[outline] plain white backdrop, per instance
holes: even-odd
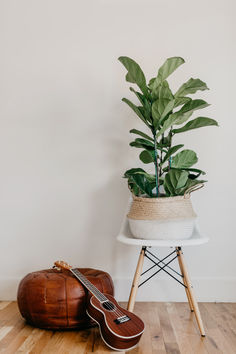
[[[125,70],[117,60],[120,55],[130,56],[140,64],[149,79],[155,75],[159,66],[170,56],[181,56],[187,61],[170,78],[171,87],[175,89],[191,77],[198,77],[207,83],[211,90],[197,95],[212,104],[203,115],[219,120],[220,128],[213,127],[205,128],[179,135],[177,141],[198,152],[200,168],[207,171],[207,186],[192,196],[195,210],[199,216],[199,225],[203,233],[210,237],[209,244],[184,250],[198,298],[203,301],[236,301],[236,295],[235,160],[235,61],[236,57],[235,36],[235,0],[201,0],[197,1],[105,0],[82,1],[76,0],[0,0],[0,239],[0,299],[15,299],[18,281],[28,272],[51,267],[55,259],[63,259],[78,267],[93,267],[109,271],[115,280],[117,299],[127,300],[131,279],[137,259],[138,249],[116,243],[116,238],[129,195],[126,182],[122,177],[125,170],[139,165],[138,151],[128,145],[131,140],[130,129],[134,128],[141,129],[142,125],[131,110],[121,101],[121,97],[131,97],[125,78]],[[176,283],[162,275],[140,291],[138,300],[185,300],[185,293]]]

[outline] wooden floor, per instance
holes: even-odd
[[[213,353],[236,354],[236,304],[228,303],[200,303],[200,309],[207,334],[207,338],[200,338],[194,316],[190,311],[187,303],[136,303],[135,308],[135,312],[145,321],[146,329],[141,339],[139,346],[128,353],[132,354],[136,353],[149,354],[162,354],[166,353],[201,354]],[[82,354],[97,353],[101,354],[108,353],[114,353],[105,346],[100,338],[98,329],[95,328],[83,331],[72,331],[68,332],[58,331],[46,331],[31,327],[24,322],[19,313],[15,302],[0,302],[0,353],[39,353],[48,354],[52,353],[61,354],[71,354],[75,353]]]

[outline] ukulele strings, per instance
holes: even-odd
[[[113,305],[112,307],[111,303],[110,305],[110,300],[107,298],[106,298],[104,294],[102,294],[92,283],[92,287],[93,291],[91,291],[95,296],[96,297],[97,297],[100,302],[103,301],[103,300],[108,302],[107,305],[108,309],[111,311],[118,316],[124,316],[124,313],[119,310],[113,303]],[[112,311],[114,305],[116,310]],[[89,286],[91,285],[88,282]]]
[[[112,306],[110,303],[111,301],[107,298],[106,298],[104,294],[103,294],[92,284],[93,293],[97,294],[95,296],[97,295],[99,301],[101,302],[101,298],[102,298],[106,301],[108,302],[107,306],[109,310],[110,310],[114,313],[119,316],[123,316],[125,314],[121,311],[112,303]],[[115,306],[115,310],[113,312],[112,309],[113,311],[113,306]]]
[[[105,295],[100,292],[97,288],[93,286],[94,287],[93,289],[93,293],[97,294],[95,296],[97,295],[98,300],[101,301],[100,299],[101,297],[102,296],[106,302],[107,300],[108,302],[107,306],[109,310],[110,310],[115,314],[118,316],[124,316],[124,313],[119,310],[113,303],[113,305],[112,307],[111,303],[110,305],[110,300],[105,297]],[[113,307],[114,306],[115,306],[115,310],[113,312]]]
[[[118,316],[124,316],[124,313],[122,312],[112,303],[112,305],[110,304],[110,300],[107,298],[106,298],[104,294],[103,294],[92,284],[93,285],[92,289],[93,289],[92,293],[97,297],[100,302],[103,301],[103,300],[108,302],[107,305],[108,309]],[[115,306],[115,310],[113,312],[113,306]]]
[[[96,298],[97,297],[99,301],[102,301],[98,298],[102,298],[105,300],[103,301],[108,301],[108,302],[107,306],[109,310],[110,310],[115,314],[118,316],[124,316],[124,313],[119,310],[116,306],[115,308],[117,310],[113,311],[112,311],[113,309],[114,303],[112,307],[109,302],[110,300],[106,298],[104,294],[102,294],[92,283],[90,286],[90,282],[82,274],[83,284],[84,282],[86,287],[91,287],[92,284],[92,294],[94,294]],[[75,275],[77,275],[77,270],[74,272],[72,269],[71,272]]]

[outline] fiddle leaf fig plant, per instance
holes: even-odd
[[[179,57],[172,57],[167,59],[159,69],[156,77],[150,79],[148,83],[142,70],[138,64],[132,59],[122,55],[118,60],[123,64],[127,71],[126,77],[126,81],[137,86],[137,88],[130,87],[131,92],[136,96],[138,103],[134,103],[126,98],[122,99],[134,112],[150,131],[149,134],[136,129],[130,130],[130,133],[137,136],[129,145],[142,150],[138,156],[144,164],[153,164],[154,168],[153,175],[140,168],[132,168],[125,172],[124,177],[127,178],[129,188],[134,195],[139,196],[144,196],[152,198],[158,197],[183,195],[187,189],[205,181],[200,178],[206,173],[199,169],[193,167],[198,161],[197,155],[193,150],[183,149],[183,144],[173,145],[173,139],[175,135],[194,129],[207,126],[218,126],[217,121],[211,118],[200,116],[192,119],[193,113],[210,105],[202,99],[193,99],[188,95],[192,95],[199,91],[209,90],[206,84],[199,79],[189,78],[174,94],[170,88],[167,79],[177,68],[185,62],[183,58]]]

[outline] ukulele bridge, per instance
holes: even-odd
[[[129,317],[125,315],[126,316],[123,316],[119,317],[114,320],[115,323],[118,324],[124,323],[130,320],[130,318]]]

